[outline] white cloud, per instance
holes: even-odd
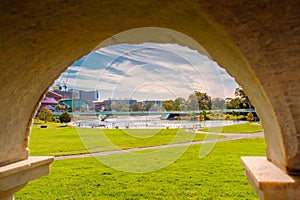
[[[137,45],[123,44],[105,47],[91,53],[69,68],[69,70],[58,79],[61,83],[66,81],[69,88],[89,90],[99,90],[101,99],[112,98],[134,98],[139,100],[150,99],[167,99],[181,97],[187,98],[194,90],[198,90],[202,92],[206,92],[213,97],[220,97],[224,98],[233,96],[234,90],[238,85],[227,73],[214,62],[210,60],[196,51],[174,44],[163,44],[146,43]]]

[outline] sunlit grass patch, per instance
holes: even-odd
[[[253,156],[258,155],[265,155],[265,143],[263,138],[258,139],[247,139],[217,143],[213,150],[205,157],[200,160],[198,156],[201,145],[193,145],[176,161],[163,169],[149,173],[129,173],[118,171],[104,165],[94,158],[72,159],[68,160],[56,161],[52,164],[51,174],[31,182],[26,187],[16,194],[16,199],[28,199],[32,200],[37,199],[93,199],[97,200],[104,199],[231,199],[257,199],[254,191],[246,179],[240,157],[249,155]]]
[[[219,132],[221,131],[223,133],[248,133],[259,132],[263,131],[263,129],[261,125],[257,123],[247,123],[243,124],[239,124],[226,126],[220,127],[201,128],[198,130],[205,132]]]
[[[180,143],[192,141],[200,141],[205,139],[206,134],[195,134],[187,132],[185,129],[163,129],[159,130],[155,129],[132,130],[128,129],[120,130],[122,129],[108,129],[86,128],[63,127],[59,124],[49,124],[48,128],[40,128],[37,126],[33,126],[30,136],[30,155],[49,155],[56,156],[78,154],[107,151],[119,149],[124,149],[142,147],[162,145],[173,143]],[[215,137],[219,137],[217,134]],[[107,142],[108,139],[110,143]]]

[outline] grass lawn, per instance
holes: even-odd
[[[93,158],[75,159],[56,161],[52,164],[51,174],[31,182],[23,189],[16,194],[16,199],[30,200],[39,199],[78,199],[82,200],[113,199],[231,199],[257,199],[254,191],[246,179],[240,157],[248,155],[265,155],[265,143],[263,138],[257,139],[247,139],[223,142],[219,142],[207,156],[201,159],[198,156],[201,145],[192,145],[188,149],[179,159],[165,168],[149,173],[131,173],[121,172],[110,168],[100,163],[97,159]],[[50,141],[47,144],[52,145]]]
[[[223,133],[248,133],[259,132],[263,131],[263,130],[262,126],[256,123],[244,123],[246,124],[228,125],[230,126],[218,127],[205,128],[201,128],[198,130],[205,132],[219,132],[221,131]]]
[[[130,148],[151,146],[168,144],[171,143],[179,143],[191,141],[197,141],[204,140],[206,136],[205,134],[194,134],[186,132],[184,129],[163,129],[159,130],[151,129],[140,130],[126,129],[122,130],[118,129],[100,129],[65,127],[61,127],[60,124],[49,123],[47,128],[40,128],[34,125],[30,135],[30,155],[50,155],[55,156],[64,155],[79,154],[91,152],[98,152],[119,149],[126,149]],[[217,134],[212,137],[219,137]]]

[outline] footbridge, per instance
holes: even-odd
[[[198,115],[202,112],[204,112],[201,110],[197,110],[193,111],[111,111],[91,112],[72,112],[68,113],[74,116],[94,116],[100,119],[100,118],[104,121],[107,117],[114,116],[142,116],[157,115],[161,115],[165,117],[165,119],[172,119],[177,116]],[[205,112],[217,113],[230,114],[237,113],[240,115],[247,115],[250,111],[256,117],[256,113],[255,109],[224,109],[222,110],[205,110]],[[56,117],[63,113],[61,112],[53,112],[53,115]]]

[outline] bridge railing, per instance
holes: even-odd
[[[71,112],[68,114],[75,115],[89,115],[89,116],[93,115],[97,116],[102,115],[161,115],[176,114],[180,114],[184,115],[191,114],[191,113],[198,114],[202,112],[202,110],[196,110],[194,111],[130,111],[126,112],[122,111],[111,111],[91,112]],[[256,113],[255,109],[224,109],[222,110],[204,110],[207,112],[221,112],[225,114],[229,113],[230,114],[234,112],[239,113],[250,113],[248,112]],[[61,114],[64,112],[53,112],[53,115],[56,116]]]

